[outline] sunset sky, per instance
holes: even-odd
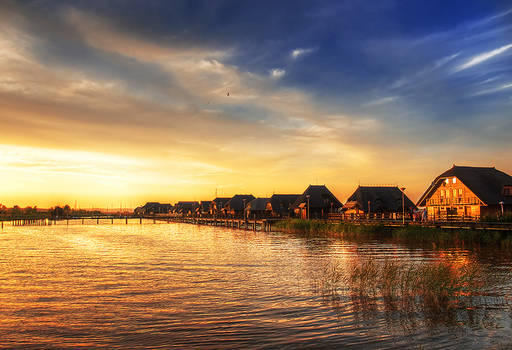
[[[310,184],[325,184],[344,202],[359,184],[397,184],[404,187],[414,202],[438,174],[455,165],[493,166],[512,174],[512,4],[505,1],[170,1],[0,1],[0,204],[45,207],[77,202],[79,207],[134,207],[147,201],[210,200],[216,195],[229,196],[242,192],[264,197],[276,193],[300,193]]]

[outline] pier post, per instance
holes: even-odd
[[[140,218],[140,224],[142,224],[142,218]]]
[[[1,223],[1,227],[3,230],[4,225],[3,220]]]
[[[112,217],[111,220],[111,224],[113,224],[114,219]]]
[[[99,224],[99,218],[97,218],[97,224]]]
[[[84,225],[84,219],[82,217],[81,224]]]
[[[125,223],[128,224],[128,217],[125,217]]]

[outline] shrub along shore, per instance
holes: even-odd
[[[275,230],[296,234],[311,236],[323,236],[338,237],[348,239],[389,239],[396,242],[403,243],[434,244],[438,245],[451,244],[474,245],[500,245],[506,247],[512,247],[512,233],[505,231],[473,229],[454,229],[427,227],[412,225],[402,226],[396,227],[379,224],[359,224],[318,220],[291,219],[278,222],[274,227]]]

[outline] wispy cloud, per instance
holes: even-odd
[[[398,98],[397,96],[388,96],[390,97],[385,97],[370,101],[364,104],[364,106],[371,107],[378,106],[391,103],[399,99]]]
[[[275,79],[279,79],[283,77],[286,73],[286,71],[282,69],[277,68],[270,70],[270,76]]]
[[[511,89],[512,87],[512,83],[507,83],[509,84],[504,84],[497,87],[487,89],[479,91],[473,94],[472,96],[486,95],[489,94],[501,92],[501,91]]]
[[[302,56],[312,53],[312,52],[316,50],[313,48],[298,48],[291,51],[290,56],[294,59],[296,59]]]
[[[480,64],[492,58],[505,52],[511,48],[512,48],[512,44],[508,44],[494,50],[486,52],[480,54],[475,56],[466,62],[456,67],[455,66],[454,72],[458,72],[472,67],[476,65]]]

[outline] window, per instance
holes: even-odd
[[[457,189],[453,189],[453,196],[454,198],[457,197]]]
[[[456,179],[455,176],[452,180],[452,183],[455,184],[456,183]]]
[[[459,189],[458,191],[459,197],[462,197],[463,195],[463,189]]]
[[[450,192],[448,189],[446,192],[446,197],[449,198],[450,198]]]
[[[447,179],[446,178],[445,183],[449,183],[449,179]]]
[[[512,185],[505,185],[503,189],[503,195],[506,196],[512,196]]]
[[[445,190],[441,190],[440,194],[442,198],[443,197],[445,196]]]

